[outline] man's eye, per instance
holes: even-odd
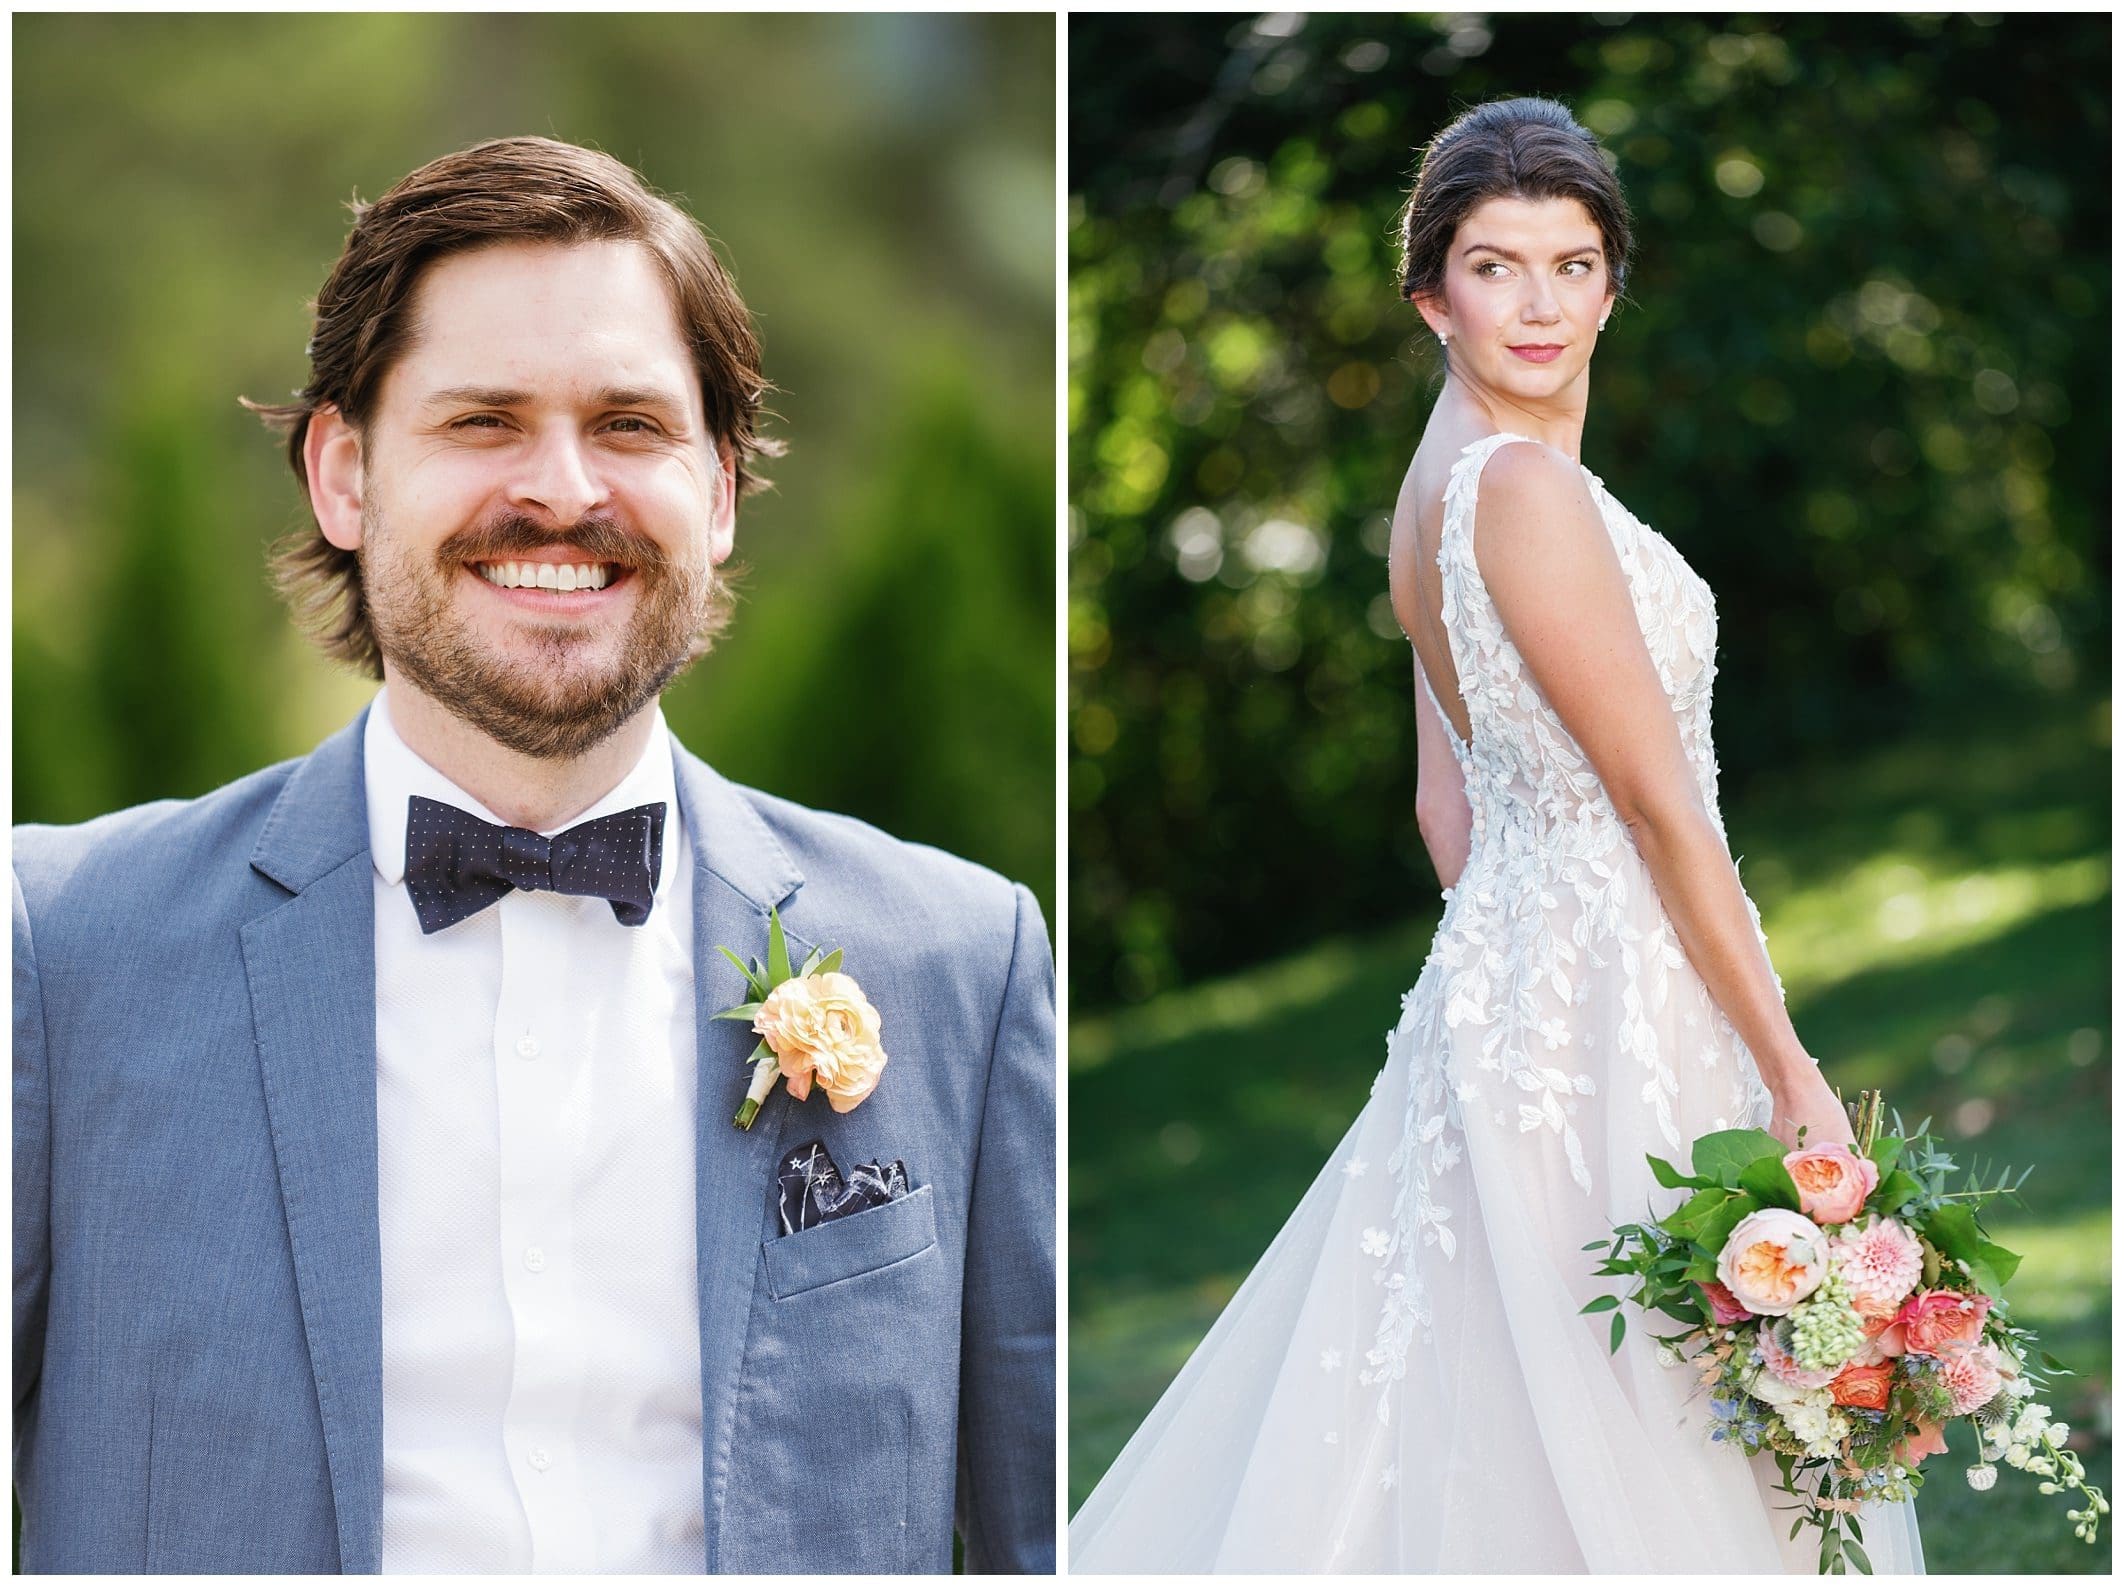
[[[503,423],[499,416],[491,414],[475,414],[456,421],[451,425],[452,429],[485,428],[500,428]]]
[[[635,416],[621,416],[611,421],[611,428],[630,427],[625,433],[650,433],[653,427],[648,420]]]

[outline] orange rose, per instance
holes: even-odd
[[[1840,1405],[1871,1410],[1886,1410],[1894,1371],[1893,1367],[1884,1365],[1855,1365],[1846,1368],[1829,1384],[1833,1402]]]
[[[1958,1291],[1938,1289],[1921,1292],[1906,1302],[1897,1315],[1904,1348],[1913,1353],[1936,1356],[1953,1347],[1976,1345],[1981,1339],[1983,1322],[1991,1304],[1989,1297],[1969,1295]]]

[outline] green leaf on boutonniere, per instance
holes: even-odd
[[[724,1010],[711,1017],[718,1020],[733,1019],[752,1020],[763,1006],[761,1002],[756,1001]]]
[[[765,997],[766,990],[759,985],[757,975],[730,948],[718,946],[718,951],[739,970],[746,980],[748,988],[758,996]]]
[[[814,948],[796,972],[797,978],[808,978],[815,974],[825,955],[823,949]]]
[[[821,959],[814,973],[821,975],[832,973],[838,970],[843,960],[843,949],[836,948]]]
[[[772,978],[771,985],[777,985],[793,977],[785,934],[779,918],[778,908],[771,907],[767,969]]]

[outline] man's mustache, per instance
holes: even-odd
[[[556,530],[525,516],[514,516],[455,532],[441,543],[436,553],[442,562],[490,562],[539,554],[558,547],[569,546],[591,560],[656,573],[668,567],[669,557],[658,543],[623,528],[611,517],[586,518],[563,530]]]

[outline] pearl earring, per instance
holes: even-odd
[[[1437,339],[1442,346],[1448,343],[1449,338],[1447,333],[1442,332],[1438,334]]]
[[[1604,331],[1607,326],[1608,321],[1605,316],[1599,323],[1597,328]]]

